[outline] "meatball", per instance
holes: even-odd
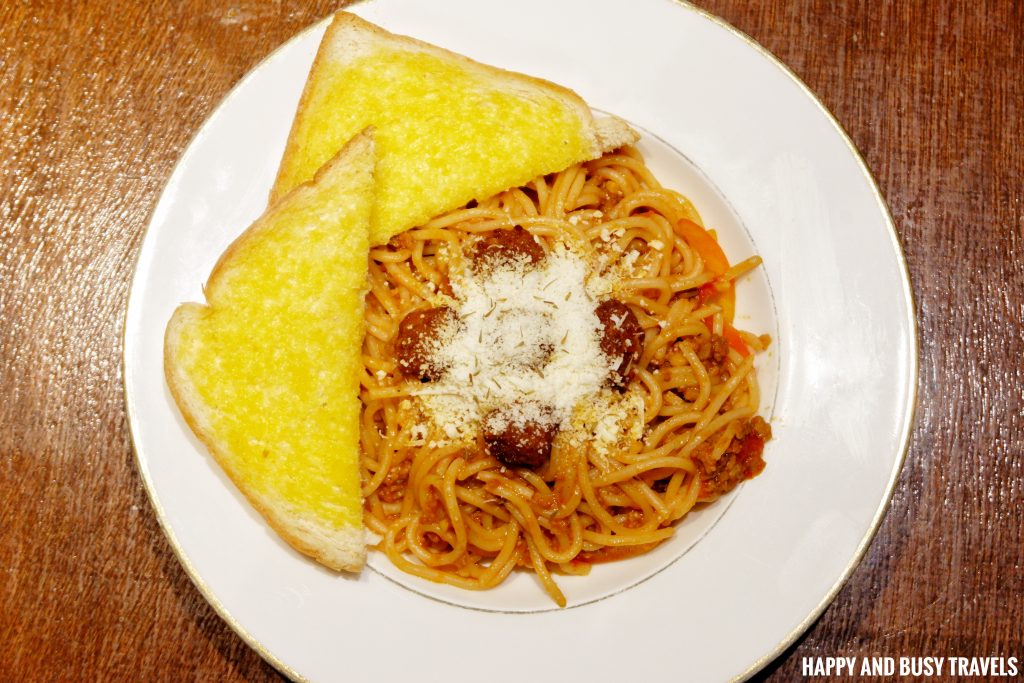
[[[539,407],[540,419],[533,419],[526,417],[532,410],[522,404],[514,404],[491,412],[484,420],[484,439],[488,453],[506,466],[535,468],[545,464],[550,458],[552,445],[559,426],[551,419],[551,412],[549,408]]]
[[[545,258],[545,251],[539,242],[526,230],[521,227],[517,226],[510,230],[499,230],[493,231],[472,245],[470,255],[474,265],[478,269],[485,266],[506,261],[525,260],[531,264],[537,264]]]
[[[615,386],[624,387],[632,377],[633,372],[630,366],[639,359],[644,344],[644,332],[634,313],[626,304],[614,299],[608,299],[598,305],[595,312],[601,324],[600,350],[614,363],[609,381]]]
[[[419,378],[423,381],[437,381],[443,376],[446,369],[436,358],[437,340],[445,329],[458,324],[457,314],[447,305],[428,309],[415,310],[405,316],[399,325],[395,348],[399,366],[405,374]]]

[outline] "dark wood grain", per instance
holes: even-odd
[[[135,253],[158,194],[189,139],[232,85],[274,47],[340,3],[172,0],[57,3],[42,1],[0,3],[0,449],[0,680],[274,680],[279,676],[222,623],[180,569],[149,507],[131,452],[122,399],[119,334]],[[1024,4],[1007,0],[984,2],[833,3],[820,0],[750,3],[709,0],[698,3],[755,38],[789,65],[835,114],[861,150],[892,210],[914,282],[921,347],[920,401],[913,442],[889,512],[867,555],[837,599],[802,639],[758,676],[771,681],[800,680],[803,656],[996,655],[1024,657],[1024,397],[1024,151],[1024,78]]]

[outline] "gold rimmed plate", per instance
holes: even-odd
[[[775,433],[764,474],[698,518],[658,554],[566,583],[571,609],[551,610],[531,576],[524,574],[499,591],[466,595],[396,574],[379,556],[359,578],[335,575],[292,551],[261,521],[180,419],[162,376],[162,334],[176,304],[201,298],[201,286],[224,247],[263,210],[303,84],[325,24],[299,34],[250,73],[211,116],[181,159],[154,213],[139,256],[125,324],[125,390],[139,467],[158,517],[188,574],[225,620],[270,662],[295,679],[328,680],[443,674],[454,680],[512,680],[554,670],[594,680],[636,680],[670,673],[686,680],[726,680],[748,676],[795,639],[832,599],[863,553],[880,521],[905,453],[913,413],[917,367],[913,309],[906,269],[889,214],[865,165],[835,120],[789,71],[749,39],[697,9],[663,0],[630,3],[524,0],[512,7],[493,1],[447,0],[427,4],[380,0],[353,8],[370,21],[498,66],[539,76],[573,88],[595,107],[622,116],[644,132],[641,148],[664,183],[693,197],[733,258],[759,252],[766,265],[739,293],[745,326],[776,338],[759,370]]]

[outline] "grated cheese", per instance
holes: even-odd
[[[602,456],[608,455],[614,450],[624,448],[625,444],[631,441],[637,441],[641,438],[644,421],[644,400],[638,391],[629,391],[623,394],[607,389],[602,389],[588,400],[579,404],[573,414],[568,430],[569,438],[579,445],[587,441],[596,454]]]
[[[482,273],[469,269],[451,276],[453,307],[462,323],[442,329],[429,349],[438,364],[449,368],[441,380],[419,390],[420,399],[450,439],[473,439],[487,415],[489,428],[500,429],[510,424],[567,424],[578,401],[599,391],[613,365],[600,349],[601,324],[595,313],[595,294],[611,289],[608,281],[591,276],[587,262],[558,243],[541,265],[532,265],[525,259],[496,262]]]

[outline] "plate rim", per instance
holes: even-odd
[[[899,438],[901,445],[882,498],[869,526],[846,567],[815,608],[801,621],[770,651],[754,662],[741,674],[733,678],[734,682],[747,680],[779,656],[807,631],[831,604],[850,579],[877,535],[890,505],[908,453],[919,404],[920,343],[916,312],[917,308],[907,259],[894,220],[876,179],[847,131],[811,88],[783,61],[753,38],[718,16],[685,0],[670,0],[674,5],[693,11],[739,39],[780,70],[814,105],[837,132],[867,181],[873,196],[884,217],[888,235],[900,268],[903,295],[907,304],[907,323],[910,340],[908,375],[908,391],[904,422],[901,426]]]
[[[326,26],[333,16],[332,12],[294,33],[248,69],[240,79],[232,85],[205,117],[189,138],[167,177],[151,210],[145,226],[139,237],[139,246],[134,257],[120,332],[122,388],[126,419],[135,465],[142,479],[147,498],[156,515],[160,527],[176,558],[191,582],[224,623],[267,663],[296,683],[310,683],[309,679],[299,673],[274,654],[245,628],[224,605],[201,576],[185,553],[168,521],[166,512],[155,494],[155,486],[136,439],[136,415],[129,391],[129,348],[128,325],[133,303],[137,298],[135,284],[142,255],[157,210],[170,181],[177,173],[196,141],[204,134],[207,122],[218,115],[228,101],[265,66],[279,57],[282,51],[304,36]],[[373,0],[354,0],[356,1],[335,11],[344,11],[349,7],[369,3]]]
[[[905,323],[910,343],[907,353],[907,396],[903,409],[904,419],[899,429],[899,449],[880,501],[867,529],[846,566],[816,606],[772,648],[752,663],[731,681],[745,681],[783,653],[822,615],[850,579],[877,535],[889,507],[908,453],[919,406],[920,342],[912,280],[905,253],[891,213],[875,177],[844,127],[808,85],[785,63],[753,38],[713,13],[686,0],[669,0],[674,6],[696,14],[740,40],[776,68],[803,93],[836,132],[859,168],[883,217],[889,240],[898,263],[903,297],[906,304]],[[143,250],[168,183],[175,175],[195,143],[204,133],[207,122],[217,116],[227,102],[268,64],[279,57],[281,52],[308,34],[326,26],[335,14],[331,12],[291,35],[256,63],[221,97],[188,140],[167,177],[139,236],[139,245],[134,256],[121,322],[121,383],[129,440],[146,495],[156,515],[158,523],[175,556],[194,586],[222,620],[253,650],[270,665],[293,681],[308,683],[309,679],[281,660],[247,630],[224,605],[200,575],[184,551],[170,525],[162,503],[155,497],[155,486],[136,438],[137,417],[129,390],[129,346],[128,325],[134,302],[138,301],[135,285]],[[356,0],[335,11],[374,4],[376,0]]]

